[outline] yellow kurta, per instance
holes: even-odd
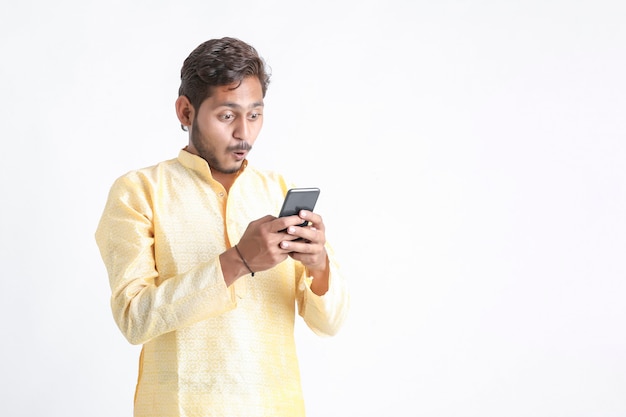
[[[177,158],[124,175],[114,183],[96,233],[96,240],[108,272],[112,294],[111,302],[114,318],[125,337],[133,344],[143,344],[135,401],[135,417],[226,416],[304,416],[304,406],[293,331],[296,307],[308,326],[319,335],[333,335],[339,330],[347,311],[348,293],[328,247],[331,269],[330,290],[322,298],[311,293],[303,265],[289,258],[272,269],[241,277],[230,288],[225,285],[219,260],[220,254],[239,241],[249,222],[269,214],[277,215],[288,187],[282,176],[245,166],[227,195],[222,186],[212,178],[208,165],[203,159],[182,150]]]

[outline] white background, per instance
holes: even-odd
[[[322,190],[318,207],[352,288],[353,308],[343,331],[334,338],[318,338],[300,325],[296,328],[309,417],[320,416],[626,416],[626,184],[626,15],[623,1],[591,0],[281,2],[277,1],[20,1],[0,5],[1,214],[0,218],[1,324],[0,416],[131,416],[139,347],[128,345],[115,326],[108,305],[109,285],[93,236],[111,182],[124,172],[175,157],[187,140],[174,115],[181,62],[198,44],[212,37],[235,36],[255,45],[274,73],[266,99],[265,126],[250,158],[257,166],[277,170],[304,186],[319,186]]]

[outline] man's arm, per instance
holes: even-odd
[[[294,240],[300,238],[301,227],[295,226],[302,223],[303,218],[296,216],[281,217],[277,218],[269,215],[249,223],[236,248],[234,247],[225,252],[220,256],[225,282],[229,286],[239,278],[249,273],[267,270],[281,263],[290,255],[299,261],[298,256],[305,254],[294,254],[294,248],[288,248],[289,244],[295,244]],[[313,266],[314,273],[319,276],[321,284],[325,274],[327,282],[327,271],[324,263],[326,258],[323,246],[324,237],[323,232],[315,238],[316,242],[310,242],[304,246],[309,255],[302,257],[306,262],[310,262],[304,266]],[[315,251],[319,252],[315,258],[311,255]],[[307,235],[315,232],[307,231]],[[317,264],[313,263],[313,259],[317,260]],[[307,212],[310,217],[312,212]],[[321,288],[317,291],[325,291]]]
[[[96,233],[96,240],[109,276],[111,291],[111,306],[116,323],[129,342],[135,344],[143,343],[155,337],[235,308],[234,294],[226,286],[218,256],[210,257],[187,270],[173,276],[161,277],[155,258],[154,213],[147,185],[141,183],[134,178],[122,177],[113,185]],[[161,259],[162,263],[175,261],[172,259]]]
[[[299,217],[310,222],[310,226],[304,227],[292,226],[287,229],[288,235],[303,238],[297,241],[287,240],[281,242],[281,248],[286,251],[290,251],[289,256],[301,262],[305,267],[305,273],[299,285],[299,294],[297,299],[299,307],[299,313],[310,328],[320,335],[333,335],[337,333],[345,320],[349,306],[349,295],[346,283],[339,272],[339,268],[334,260],[334,253],[326,242],[325,227],[322,218],[319,214],[307,211],[302,211]]]
[[[301,262],[306,268],[308,275],[313,279],[310,288],[316,295],[321,296],[325,294],[329,288],[329,281],[330,269],[328,257],[325,247],[326,241],[325,232],[325,228],[322,217],[318,214],[307,210],[303,210],[299,213],[300,219],[310,222],[307,227],[290,226],[286,229],[288,234],[297,238],[301,238],[301,240],[284,240],[280,242],[281,249],[285,250],[292,258]]]

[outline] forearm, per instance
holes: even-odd
[[[299,313],[303,318],[309,327],[316,333],[322,335],[334,335],[340,330],[347,315],[349,307],[349,294],[346,280],[341,274],[336,264],[329,257],[328,266],[328,275],[325,281],[324,279],[315,284],[316,279],[315,276],[310,276],[302,282],[300,288],[303,290],[299,304]],[[326,286],[326,290],[322,295],[318,295],[319,289],[318,285],[321,287]],[[305,282],[309,282],[308,286]]]
[[[116,323],[130,343],[139,344],[165,333],[185,327],[210,317],[218,315],[235,307],[231,292],[227,289],[219,269],[219,262],[215,261],[199,266],[183,274],[166,279],[159,286],[155,285],[154,280],[142,278],[131,280],[121,280],[113,290],[111,305]]]

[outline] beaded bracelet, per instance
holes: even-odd
[[[252,278],[253,276],[254,278],[255,272],[253,272],[244,258],[237,246],[236,244],[235,246],[234,246],[239,256],[244,264],[251,274]]]

